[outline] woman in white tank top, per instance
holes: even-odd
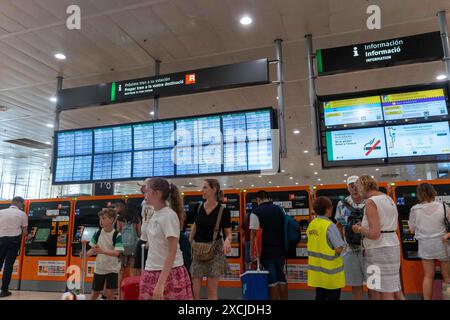
[[[411,233],[415,233],[415,237],[418,241],[418,254],[421,259],[424,272],[423,287],[423,294],[424,300],[431,300],[433,295],[433,287],[435,275],[436,260],[440,260],[441,273],[445,283],[450,283],[449,256],[450,249],[448,242],[442,239],[446,233],[446,227],[444,221],[445,212],[447,213],[447,217],[450,218],[450,208],[446,207],[445,210],[442,203],[435,201],[437,193],[431,184],[425,183],[421,183],[417,188],[417,196],[420,203],[411,208],[409,220],[409,226]]]
[[[394,202],[390,197],[383,193],[378,191],[378,186],[376,180],[366,175],[359,177],[356,183],[359,192],[363,199],[367,199],[363,220],[361,224],[353,226],[353,231],[362,234],[364,251],[365,269],[368,288],[372,291],[371,298],[377,300],[405,300],[402,292],[400,278],[400,243],[396,233],[398,222],[398,212]]]

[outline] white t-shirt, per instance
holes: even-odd
[[[146,231],[148,227],[148,224],[154,213],[154,208],[151,206],[146,204],[145,199],[142,203],[142,207],[141,214],[142,218],[141,229],[141,235],[140,239],[144,241],[148,241],[148,237],[147,236]]]
[[[98,254],[95,263],[94,272],[98,274],[103,275],[111,273],[119,273],[121,269],[121,263],[119,257],[112,256],[103,254]],[[124,249],[122,241],[122,237],[120,233],[117,234],[115,245],[114,246],[113,237],[115,230],[108,232],[102,229],[97,243],[95,240],[95,233],[89,244],[92,247],[97,244],[101,249],[114,250],[122,252],[124,251]]]
[[[14,237],[22,235],[22,227],[28,227],[28,219],[26,214],[15,206],[11,206],[6,209],[0,210],[0,237]]]
[[[249,229],[252,230],[259,230],[260,228],[260,223],[259,219],[257,215],[253,213],[250,214],[250,218]]]
[[[164,207],[158,211],[155,210],[153,215],[148,224],[146,232],[149,246],[145,270],[150,271],[158,271],[162,270],[169,250],[167,238],[172,237],[179,239],[180,233],[180,223],[177,214],[169,207]],[[184,265],[183,257],[177,239],[177,250],[175,259],[172,268],[179,267]]]
[[[376,248],[398,246],[400,243],[396,231],[397,231],[398,221],[398,213],[397,208],[393,200],[388,196],[383,194],[381,195],[373,196],[368,199],[372,200],[375,204],[378,212],[380,231],[394,231],[396,232],[385,233],[380,233],[380,237],[376,240],[369,239],[366,237],[363,238],[363,244],[365,249],[372,249]],[[365,228],[369,229],[368,221],[365,213],[361,225]]]
[[[423,240],[439,238],[446,234],[446,230],[444,222],[444,209],[443,204],[439,202],[434,201],[429,203],[418,204],[412,207],[411,209],[409,221],[409,227],[415,230],[415,238],[419,240]],[[447,205],[447,216],[450,220],[450,209]]]

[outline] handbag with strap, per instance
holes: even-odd
[[[196,242],[194,239],[192,242],[192,255],[193,259],[201,261],[208,261],[213,259],[214,257],[216,242],[215,240],[217,236],[220,229],[220,225],[221,219],[223,212],[224,208],[221,204],[219,211],[214,231],[213,238],[212,242]]]

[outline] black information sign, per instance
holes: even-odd
[[[114,195],[114,183],[110,182],[102,182],[98,183],[95,183],[94,186],[94,194],[95,196]]]
[[[318,74],[323,75],[347,72],[366,69],[388,67],[396,65],[437,60],[444,58],[440,32],[432,32],[423,34],[380,41],[326,49],[321,49],[317,50],[317,58]]]
[[[58,108],[61,110],[78,108],[88,106],[127,102],[133,100],[188,94],[216,90],[228,89],[238,87],[265,84],[269,83],[269,76],[268,63],[267,58],[239,63],[207,68],[137,79],[134,79],[75,88],[61,90],[58,94]]]

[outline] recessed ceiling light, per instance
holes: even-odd
[[[49,154],[44,154],[45,157],[49,157]]]
[[[243,180],[238,180],[241,182],[243,182]]]
[[[374,178],[373,174],[372,176],[371,176],[373,180]]]
[[[310,152],[307,150],[302,151],[306,154]]]
[[[283,170],[281,170],[282,173],[286,173],[285,172],[284,168]]]
[[[48,166],[48,164],[46,163],[42,164],[45,166]]]
[[[422,181],[422,179],[417,179],[417,181]]]
[[[280,186],[275,186],[278,188],[280,188]]]
[[[299,185],[299,183],[297,182],[294,184]]]
[[[47,141],[48,142],[44,142],[46,143],[44,144],[51,145],[51,142]]]
[[[228,184],[225,183],[222,185],[226,186]]]
[[[443,80],[447,79],[447,75],[443,74],[438,74],[440,75],[436,76],[436,80]]]
[[[254,187],[253,183],[251,186],[252,187]]]
[[[314,163],[311,163],[308,165],[313,166],[314,166]]]
[[[192,182],[189,182],[189,185],[192,185]]]
[[[262,178],[262,175],[257,176],[260,178]]]
[[[248,16],[244,16],[240,19],[240,23],[243,25],[248,25],[252,23],[252,18]]]
[[[279,96],[277,96],[276,99],[279,100]]]
[[[377,168],[374,170],[378,171],[381,169]]]
[[[273,182],[271,181],[267,182],[270,184]]]
[[[349,174],[344,174],[344,177],[347,177],[348,175]]]
[[[65,60],[66,58],[67,57],[63,54],[61,53],[57,53],[53,56],[57,59],[60,60]]]
[[[56,103],[57,101],[57,97],[54,97],[54,96],[49,99],[52,103],[53,102]]]
[[[344,180],[342,181],[345,183],[348,181]]]
[[[323,184],[320,184],[320,186],[323,186]]]
[[[296,134],[300,134],[300,130],[296,129],[292,131],[294,132],[292,133]]]
[[[46,126],[50,128],[53,128],[55,126],[52,124],[47,124]]]
[[[319,174],[317,173],[319,172],[314,172],[315,175]]]
[[[150,115],[154,116],[156,114],[154,113],[156,112],[152,111],[151,110]]]
[[[181,187],[181,188],[185,188],[183,184]]]
[[[321,181],[321,179],[319,178],[316,180]]]
[[[293,180],[293,177],[289,177],[290,180]]]

